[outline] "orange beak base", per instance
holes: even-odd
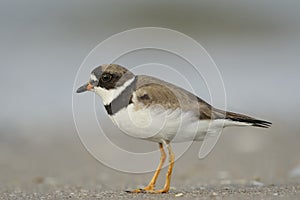
[[[92,84],[88,83],[86,84],[85,84],[82,86],[78,88],[76,92],[79,93],[80,93],[92,90],[94,87]]]

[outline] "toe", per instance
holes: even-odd
[[[127,193],[145,193],[145,190],[141,189],[137,189],[133,190],[126,190]]]

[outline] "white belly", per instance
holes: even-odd
[[[121,110],[111,117],[112,121],[125,133],[131,136],[156,142],[161,142],[164,140],[175,142],[182,142],[196,140],[203,140],[208,130],[213,131],[215,127],[218,131],[224,124],[224,120],[213,120],[215,121],[207,120],[200,120],[191,112],[187,112],[183,113],[180,109],[172,110],[166,110],[159,106],[153,106],[143,109],[136,110],[133,104],[130,104],[128,107]]]

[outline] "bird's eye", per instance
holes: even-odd
[[[111,80],[112,79],[112,75],[107,73],[106,73],[101,76],[101,80],[104,82],[107,82]]]

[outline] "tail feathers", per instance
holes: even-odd
[[[271,127],[272,123],[267,121],[261,120],[256,119],[248,116],[236,113],[230,112],[226,112],[226,117],[224,118],[234,121],[239,122],[246,123],[252,126],[264,128],[268,128]]]

